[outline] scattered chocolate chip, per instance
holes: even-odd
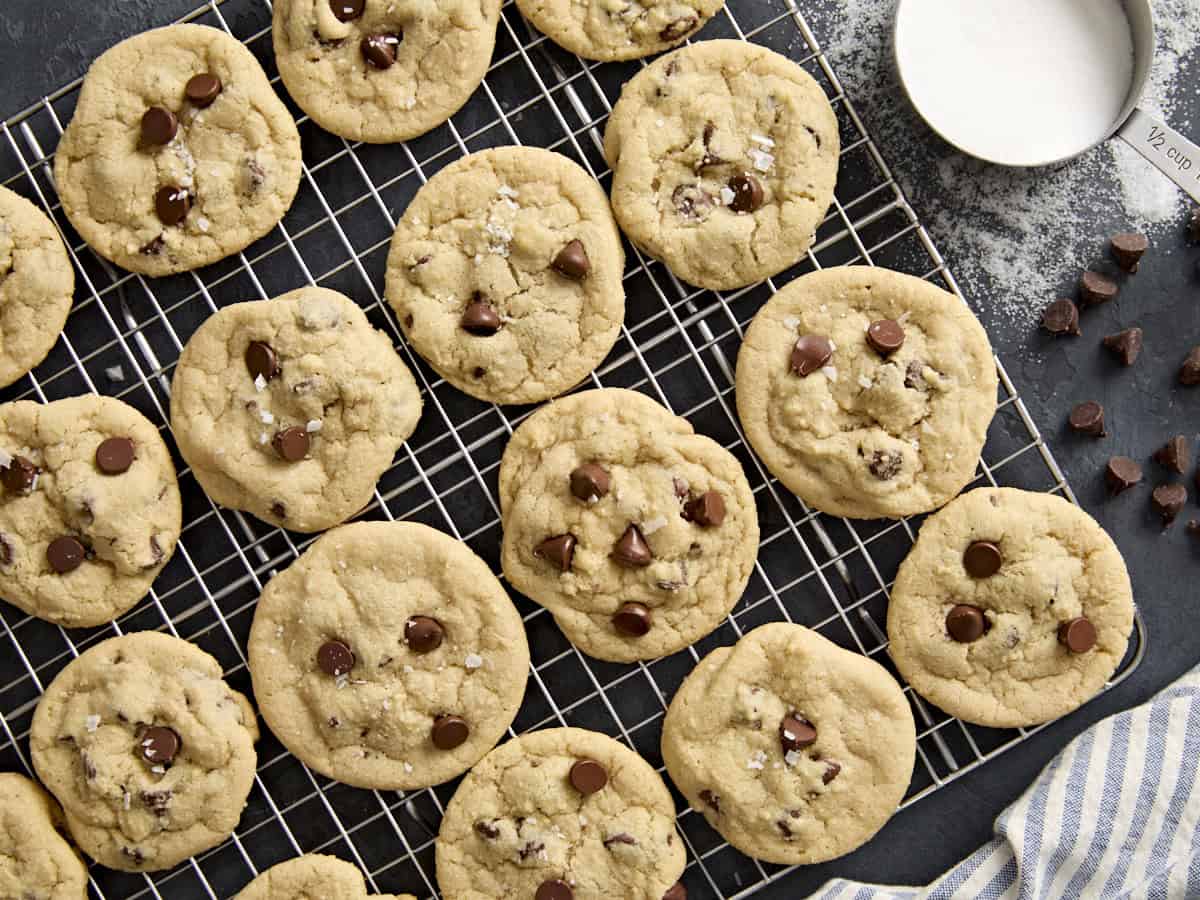
[[[544,539],[534,550],[532,554],[536,557],[545,559],[557,566],[562,573],[570,570],[577,538],[570,534],[565,534]]]
[[[715,527],[722,524],[726,515],[726,508],[722,497],[717,491],[708,491],[687,503],[684,507],[682,514],[684,519],[704,527]]]
[[[1108,336],[1103,339],[1103,345],[1111,351],[1124,366],[1132,366],[1140,354],[1143,348],[1143,329],[1135,327]]]
[[[97,770],[94,762],[87,752],[80,752],[80,760],[86,779],[90,781],[95,779],[97,775]]]
[[[827,364],[832,357],[833,347],[827,336],[807,334],[799,337],[792,350],[790,361],[790,371],[802,377],[807,377]]]
[[[878,479],[886,481],[892,479],[903,469],[903,455],[898,452],[878,450],[873,453],[868,466],[869,471]]]
[[[1190,351],[1179,371],[1178,379],[1183,385],[1193,386],[1200,383],[1200,346],[1196,346]]]
[[[310,447],[310,435],[304,427],[293,426],[277,431],[272,440],[272,445],[278,456],[282,459],[289,462],[295,462],[303,460],[308,454]]]
[[[139,799],[143,805],[157,816],[165,816],[174,793],[169,790],[163,790],[161,791],[141,791],[139,794]]]
[[[1078,308],[1072,300],[1063,298],[1052,302],[1043,310],[1041,321],[1042,328],[1051,334],[1057,336],[1067,335],[1076,336],[1080,334]]]
[[[488,840],[496,840],[500,835],[500,831],[492,822],[478,821],[474,825],[474,830],[482,837]]]
[[[590,270],[590,261],[585,247],[580,240],[576,239],[571,241],[559,251],[552,262],[552,267],[560,274],[570,279],[578,281],[583,280],[588,274]]]
[[[569,771],[569,781],[578,792],[584,795],[589,795],[597,793],[605,787],[608,781],[608,773],[604,766],[596,760],[590,759],[580,759],[573,764]]]
[[[1106,484],[1111,495],[1117,495],[1132,487],[1141,481],[1143,477],[1142,468],[1136,461],[1124,456],[1115,456],[1110,459],[1106,467],[1105,476]]]
[[[403,35],[391,34],[371,34],[363,37],[360,45],[361,53],[368,64],[376,69],[385,70],[391,67],[396,61],[397,50]]]
[[[141,756],[148,762],[158,765],[168,765],[174,761],[181,749],[181,740],[179,736],[173,729],[163,726],[149,726],[140,732],[138,740]]]
[[[753,213],[762,207],[764,200],[764,192],[761,182],[754,176],[748,173],[732,176],[727,185],[734,195],[729,204],[729,209],[738,214]]]
[[[52,569],[59,574],[66,574],[78,568],[86,558],[86,551],[82,543],[74,537],[68,536],[60,536],[49,543],[46,553],[47,560]]]
[[[151,146],[164,145],[168,143],[177,135],[178,123],[176,116],[171,111],[159,106],[154,106],[147,109],[144,113],[141,120],[141,138],[143,143]]]
[[[924,377],[924,371],[926,364],[920,360],[911,360],[906,367],[905,378],[905,388],[924,391],[928,388],[928,384]]]
[[[5,535],[0,534],[0,565],[7,566],[11,564],[13,560],[13,547]]]
[[[1077,617],[1065,622],[1061,623],[1058,629],[1058,641],[1073,653],[1086,653],[1096,645],[1097,633],[1094,625],[1086,617]]]
[[[439,621],[431,616],[418,615],[409,618],[405,623],[404,632],[404,640],[408,647],[416,653],[429,653],[436,649],[442,644],[445,634],[445,629]]]
[[[188,191],[180,187],[169,185],[159,189],[155,196],[155,207],[158,217],[165,225],[174,226],[182,222],[186,217],[191,209],[192,199]]]
[[[946,616],[946,628],[948,633],[953,640],[960,643],[969,643],[979,639],[987,631],[987,622],[983,611],[976,607],[964,604],[958,604],[953,607]]]
[[[156,256],[162,253],[165,246],[165,240],[164,235],[160,234],[140,248],[139,253],[146,256]]]
[[[474,299],[466,308],[460,320],[460,327],[472,335],[483,337],[491,336],[497,333],[501,326],[500,316],[490,302],[482,298],[481,294],[476,294]]]
[[[1151,500],[1153,508],[1161,517],[1164,529],[1172,525],[1176,518],[1187,502],[1188,496],[1186,487],[1181,484],[1174,483],[1157,486],[1153,491]]]
[[[350,672],[356,664],[356,657],[352,649],[346,644],[339,640],[329,640],[322,644],[317,651],[316,660],[319,668],[328,675],[335,677],[340,677]]]
[[[1116,297],[1119,289],[1117,284],[1110,279],[1094,271],[1087,271],[1082,276],[1079,283],[1079,292],[1080,304],[1086,308],[1110,301]]]
[[[827,785],[837,778],[841,771],[842,767],[838,762],[830,760],[825,760],[825,770],[822,775],[822,780],[823,784]]]
[[[446,751],[452,750],[463,744],[469,738],[470,730],[468,725],[464,719],[456,715],[441,715],[435,718],[431,733],[431,738],[434,744],[438,749]]]
[[[782,751],[785,755],[812,745],[817,740],[817,730],[812,724],[794,712],[783,717],[779,726],[779,733]]]
[[[185,93],[189,101],[198,107],[205,108],[212,104],[223,89],[222,81],[215,73],[201,73],[190,78],[185,87]]]
[[[107,475],[122,474],[130,468],[135,458],[136,454],[134,442],[126,437],[112,437],[101,442],[95,453],[95,462],[100,471]]]
[[[1168,440],[1166,444],[1154,453],[1153,459],[1165,467],[1179,474],[1184,474],[1189,466],[1190,462],[1190,449],[1188,439],[1183,435],[1176,435]]]
[[[585,463],[572,470],[569,477],[570,491],[575,498],[588,503],[596,502],[608,494],[610,487],[610,475],[605,468],[595,463]]]
[[[701,802],[713,810],[715,813],[720,814],[720,797],[707,788],[700,791],[698,796]]]
[[[280,519],[286,518],[287,512],[286,505],[280,501],[274,501],[270,508],[271,514]]]
[[[905,331],[898,321],[887,319],[883,319],[872,322],[867,329],[866,335],[868,343],[874,350],[882,355],[887,356],[899,350],[905,341]]]
[[[534,900],[573,900],[574,895],[571,886],[561,879],[551,879],[541,883],[535,893]]]
[[[1070,412],[1068,422],[1071,429],[1079,433],[1097,437],[1102,437],[1106,436],[1103,405],[1093,401],[1086,401],[1075,406]]]
[[[482,379],[486,374],[487,370],[482,367],[476,367],[472,373],[473,377],[477,380]]]
[[[273,349],[268,343],[257,341],[251,341],[248,345],[244,355],[245,364],[252,378],[261,377],[268,381],[279,375],[281,371],[277,355]]]
[[[693,14],[679,17],[661,29],[659,36],[663,42],[674,42],[682,39],[696,28],[700,18]]]
[[[1138,233],[1120,233],[1111,238],[1111,250],[1114,258],[1122,269],[1131,274],[1135,274],[1138,270],[1141,259],[1149,247],[1149,242],[1145,235]]]
[[[0,470],[0,481],[8,493],[17,494],[28,494],[32,490],[40,470],[34,463],[24,456],[14,455],[8,465]]]
[[[616,563],[627,568],[638,568],[647,566],[653,561],[653,555],[640,530],[636,525],[630,524],[614,546],[611,556]]]
[[[682,882],[677,882],[664,893],[662,900],[687,900],[687,891]]]
[[[121,850],[122,855],[130,859],[136,865],[141,866],[145,861],[144,853],[138,848],[122,847]]]
[[[541,853],[545,850],[545,842],[529,840],[518,850],[519,858],[524,861],[531,857]]]
[[[329,4],[332,12],[335,18],[342,22],[347,22],[359,18],[363,15],[366,0],[329,0]]]
[[[691,222],[703,222],[711,213],[715,202],[713,196],[697,184],[681,184],[675,188],[672,194],[672,203],[678,215],[685,220]]]
[[[613,624],[616,630],[622,634],[632,637],[640,637],[645,635],[649,632],[652,622],[652,612],[642,604],[634,602],[625,602],[612,617]]]
[[[266,180],[266,172],[258,160],[252,157],[248,157],[245,162],[247,181],[246,187],[249,194],[255,194],[262,187]]]

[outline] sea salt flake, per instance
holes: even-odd
[[[264,376],[260,373],[255,376],[254,385],[257,392],[262,392],[267,387],[267,382]]]
[[[790,750],[785,755],[784,762],[789,767],[793,767],[799,762],[802,756],[797,750]]]
[[[210,228],[210,221],[205,217],[200,216],[197,220],[197,226],[200,231],[204,233],[208,232]]]
[[[791,315],[784,317],[783,324],[790,330],[794,330],[798,328],[800,324],[800,320],[798,316]]]
[[[11,454],[1,448],[0,449],[0,468],[7,468],[11,465],[13,458]]]
[[[268,436],[265,432],[261,432],[259,438],[259,442],[262,446],[269,442]]]
[[[156,774],[161,775],[165,774],[165,768],[161,765],[156,765],[151,768],[152,772]]]
[[[86,730],[90,733],[94,733],[98,728],[101,722],[101,717],[96,714],[91,714],[85,718],[85,724]]]
[[[763,770],[767,759],[766,753],[762,751],[757,751],[747,763],[747,768],[753,770]]]
[[[870,389],[873,385],[873,380],[864,374],[863,375],[859,375],[857,380],[859,385],[864,389]]]
[[[666,517],[659,515],[642,523],[641,529],[644,535],[650,535],[662,529],[668,524]]]
[[[765,173],[770,171],[774,163],[775,159],[773,155],[757,148],[752,148],[748,149],[748,154],[753,163],[755,168],[759,171]]]
[[[773,148],[775,144],[774,140],[764,135],[758,134],[751,134],[749,139],[769,149]]]
[[[474,670],[483,666],[483,658],[479,655],[475,653],[471,653],[466,656],[464,663],[467,670]]]
[[[839,375],[837,368],[832,365],[826,365],[821,370],[824,375],[832,382],[837,382]]]
[[[307,422],[305,428],[306,432],[313,433],[321,431],[323,424],[321,420],[314,419]]]
[[[404,762],[403,767],[406,774],[410,774],[414,771],[414,767],[408,762]]]
[[[727,186],[721,187],[720,198],[722,205],[729,206],[734,202],[736,195],[734,191]]]
[[[501,197],[507,199],[515,199],[519,196],[519,192],[506,184],[501,184],[497,190],[497,194]]]
[[[124,810],[129,810],[131,807],[131,794],[127,791],[123,791],[123,799],[122,801]]]
[[[382,709],[385,711],[389,711],[391,708],[391,703],[390,699],[385,698],[382,702]]]
[[[272,424],[274,421],[274,415],[269,410],[261,409],[260,412],[260,418],[263,424]]]

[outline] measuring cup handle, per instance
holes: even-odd
[[[1140,109],[1136,108],[1118,132],[1118,136],[1172,180],[1196,201],[1200,204],[1200,148],[1153,116]]]

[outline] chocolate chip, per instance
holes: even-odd
[[[81,751],[80,756],[80,760],[86,779],[90,781],[95,779],[98,773],[94,762],[90,756],[86,751]]]
[[[329,4],[332,12],[335,18],[342,22],[347,22],[361,17],[364,11],[366,0],[329,0]]]
[[[602,842],[605,849],[611,850],[614,845],[638,846],[638,840],[626,832],[621,832],[605,838]]]
[[[571,886],[561,879],[553,879],[542,882],[536,890],[534,900],[573,900],[574,895]]]
[[[316,660],[319,668],[328,675],[335,677],[340,677],[350,672],[356,664],[356,657],[352,649],[346,644],[339,640],[329,640],[322,644],[317,651]]]
[[[445,634],[445,629],[439,621],[431,616],[418,615],[409,618],[405,623],[404,634],[404,641],[410,649],[418,653],[427,653],[436,649],[442,644]]]
[[[696,28],[700,18],[693,14],[679,17],[660,30],[659,37],[663,42],[674,42],[680,40]]]
[[[634,602],[625,602],[612,617],[612,621],[616,630],[622,634],[632,637],[640,637],[646,635],[650,630],[652,622],[652,613],[647,607],[640,603]]]
[[[475,367],[472,373],[473,377],[477,380],[482,379],[486,374],[487,370],[482,367]]]
[[[190,78],[185,87],[185,93],[189,101],[198,107],[205,108],[212,104],[223,89],[222,81],[215,73],[201,73]]]
[[[446,751],[452,750],[465,743],[469,736],[470,732],[469,726],[464,719],[456,715],[440,715],[435,718],[431,733],[431,738],[434,744],[438,749]]]
[[[24,456],[14,455],[8,465],[0,470],[0,481],[8,493],[17,494],[28,494],[32,490],[40,470],[34,463]]]
[[[906,388],[911,389],[925,391],[928,387],[928,383],[924,377],[925,362],[919,360],[911,360],[906,367],[904,384]]]
[[[791,840],[793,833],[787,820],[781,818],[775,823],[781,834],[785,840]]]
[[[155,196],[155,207],[158,217],[165,225],[174,226],[182,222],[188,214],[192,205],[192,198],[188,191],[180,187],[169,185],[159,189]]]
[[[86,551],[81,542],[72,536],[60,536],[49,543],[46,553],[47,560],[52,569],[59,574],[66,574],[78,568],[85,559]]]
[[[396,61],[397,50],[403,35],[393,34],[371,34],[363,37],[360,45],[361,53],[368,64],[376,69],[385,70],[391,67]]]
[[[570,571],[577,539],[570,534],[565,534],[544,539],[532,552],[535,557],[542,558],[555,565],[563,572]]]
[[[1103,345],[1111,351],[1124,366],[1132,366],[1140,354],[1143,348],[1143,332],[1141,328],[1133,327],[1103,338]]]
[[[610,487],[610,475],[605,468],[595,463],[585,463],[573,469],[569,476],[570,490],[575,498],[588,503],[596,502],[608,494]]]
[[[785,755],[790,752],[794,752],[812,745],[817,740],[817,730],[812,724],[794,712],[783,717],[779,726],[779,733],[782,751]]]
[[[1079,323],[1079,311],[1075,303],[1069,299],[1060,299],[1052,302],[1043,311],[1041,319],[1042,328],[1054,336],[1069,335],[1076,336],[1080,334]]]
[[[703,222],[711,213],[715,202],[713,196],[697,184],[681,184],[675,188],[672,194],[672,203],[678,215],[686,221],[691,222]]]
[[[7,566],[12,563],[14,555],[13,547],[5,535],[0,534],[0,565]]]
[[[95,462],[100,471],[107,475],[115,475],[124,473],[131,467],[136,455],[134,442],[126,437],[111,437],[101,442],[95,453]]]
[[[1003,562],[1003,557],[999,548],[996,544],[988,541],[975,541],[968,546],[963,555],[963,566],[971,577],[979,579],[990,577],[998,572]]]
[[[742,214],[755,212],[762,207],[764,200],[764,191],[762,185],[756,177],[748,173],[744,173],[732,177],[728,182],[728,188],[735,194],[728,207],[735,213]]]
[[[483,337],[491,336],[497,333],[501,326],[500,316],[490,302],[482,298],[481,294],[476,294],[474,299],[466,308],[460,320],[460,327],[472,335]]]
[[[519,860],[524,861],[531,857],[541,853],[545,850],[545,846],[544,842],[529,840],[518,850]],[[519,819],[518,823],[524,820]]]
[[[474,824],[474,830],[482,837],[488,840],[496,840],[500,835],[500,830],[492,823],[496,820],[492,822],[478,821]]]
[[[141,121],[141,139],[144,144],[153,146],[167,144],[177,135],[178,123],[176,116],[171,111],[159,106],[154,106],[147,109],[143,114]]]
[[[823,784],[827,785],[837,778],[841,771],[842,767],[838,762],[830,760],[825,760],[825,769],[822,775],[822,780]]]
[[[160,234],[140,248],[139,253],[146,256],[155,256],[160,255],[165,246],[165,240],[164,235]]]
[[[171,800],[173,796],[173,792],[169,790],[163,790],[161,791],[141,791],[139,794],[139,799],[143,806],[147,808],[157,816],[162,816],[166,815]]]
[[[1138,270],[1141,259],[1149,246],[1148,240],[1145,235],[1138,233],[1121,233],[1111,237],[1111,249],[1113,256],[1121,268],[1131,274],[1135,274]]]
[[[1107,487],[1110,493],[1115,496],[1134,486],[1142,480],[1143,476],[1142,467],[1135,461],[1125,456],[1115,456],[1110,459],[1106,466],[1105,477]]]
[[[121,847],[121,854],[128,858],[136,865],[140,866],[146,861],[143,853],[139,848]]]
[[[1106,436],[1103,405],[1093,401],[1086,401],[1075,406],[1070,412],[1068,422],[1071,429],[1079,433],[1097,437]]]
[[[722,497],[717,491],[709,491],[686,503],[681,514],[684,519],[705,527],[716,527],[722,524],[726,515],[726,508]]]
[[[1081,305],[1085,307],[1093,306],[1110,301],[1116,297],[1119,289],[1117,283],[1094,271],[1086,271],[1079,281],[1079,296]]]
[[[247,192],[254,195],[262,186],[266,180],[266,173],[261,164],[254,157],[250,157],[245,160],[247,183]]]
[[[662,900],[687,900],[687,891],[682,882],[677,882],[664,893]]]
[[[280,501],[276,501],[271,504],[270,510],[271,514],[278,518],[282,519],[286,518],[287,512],[286,505]]]
[[[790,359],[790,371],[802,377],[807,377],[827,364],[832,357],[833,349],[832,345],[828,338],[821,335],[806,334],[799,337],[793,348]]]
[[[1192,348],[1180,369],[1178,377],[1180,382],[1185,385],[1192,386],[1200,383],[1200,346]]]
[[[715,813],[720,814],[720,797],[708,789],[702,789],[698,795],[700,801],[713,810]]]
[[[892,479],[903,469],[903,455],[898,452],[878,450],[873,453],[868,466],[869,471],[878,479],[886,481]]]
[[[1154,489],[1151,500],[1154,510],[1160,515],[1164,528],[1169,527],[1175,520],[1187,501],[1188,495],[1186,487],[1181,484],[1174,483],[1161,485]]]
[[[569,781],[578,792],[584,795],[589,795],[597,793],[605,787],[608,781],[608,773],[604,766],[596,760],[590,759],[579,759],[569,769]]]
[[[1062,623],[1058,629],[1058,639],[1061,644],[1067,647],[1070,652],[1079,654],[1087,652],[1095,646],[1097,638],[1097,633],[1094,625],[1086,617],[1078,617]]]
[[[590,261],[585,247],[581,241],[577,239],[571,241],[558,252],[552,263],[552,267],[560,274],[570,279],[578,281],[583,280],[588,274],[590,270]]]
[[[272,440],[272,445],[279,457],[287,462],[296,462],[304,459],[308,454],[310,447],[310,435],[304,427],[293,426],[277,431]]]
[[[642,534],[636,525],[630,524],[615,544],[611,556],[616,563],[627,568],[638,568],[647,566],[653,561],[653,555]]]
[[[964,604],[957,604],[948,613],[945,621],[947,632],[954,641],[961,643],[969,643],[979,639],[987,631],[987,622],[983,611],[976,607]]]
[[[158,765],[168,765],[174,761],[181,749],[181,740],[179,736],[173,729],[163,726],[148,726],[140,733],[138,740],[141,756],[148,762]]]
[[[882,355],[887,356],[899,350],[905,341],[905,331],[898,321],[887,319],[873,321],[869,326],[866,333],[868,343],[874,350]]]
[[[277,355],[273,349],[268,343],[257,341],[251,341],[248,345],[244,355],[245,364],[252,378],[256,379],[260,376],[268,381],[279,375],[281,371]]]
[[[1154,453],[1153,459],[1165,467],[1179,474],[1184,474],[1189,466],[1190,462],[1190,449],[1188,439],[1183,435],[1176,435],[1168,440],[1166,444]]]

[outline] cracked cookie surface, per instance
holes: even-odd
[[[376,483],[415,428],[422,406],[415,380],[385,334],[373,328],[361,308],[340,293],[309,286],[270,300],[234,304],[215,313],[187,340],[172,381],[171,424],[181,452],[207,494],[220,505],[247,511],[267,522],[301,532],[321,531],[351,517],[370,501]]]
[[[623,231],[644,251],[663,261],[676,276],[699,287],[724,290],[748,285],[778,273],[798,262],[806,253],[832,199],[839,159],[838,122],[822,89],[800,66],[768,49],[739,41],[704,41],[660,58],[627,82],[605,128],[605,156],[613,170],[612,206]]]
[[[466,102],[482,80],[492,59],[501,0],[279,0],[274,4],[273,35],[275,54],[281,78],[298,105],[321,127],[347,139],[389,144],[418,136],[445,122]]]
[[[800,277],[775,294],[754,317],[738,355],[736,397],[739,417],[751,445],[779,481],[808,504],[825,513],[855,518],[899,517],[934,510],[955,496],[972,479],[996,405],[997,373],[988,337],[967,306],[953,295],[912,276],[872,267],[857,266],[828,269]]]
[[[265,871],[234,896],[233,900],[369,900],[416,900],[412,895],[383,895],[369,894],[363,876],[357,867],[336,857],[318,854],[306,854],[300,857],[282,862]]]
[[[1074,710],[1100,691],[1125,654],[1132,627],[1134,606],[1129,576],[1119,550],[1097,522],[1083,510],[1058,496],[1006,488],[980,488],[963,495],[923,523],[914,547],[900,567],[887,611],[890,653],[902,675],[917,692],[953,716],[994,728],[1038,724]]]
[[[505,147],[472,154],[442,169],[418,192],[395,230],[387,265],[387,296],[411,345],[452,385],[479,399],[503,404],[539,402],[562,393],[584,379],[612,350],[624,318],[623,255],[619,234],[603,190],[586,171],[562,155],[535,148]]]
[[[548,609],[571,642],[588,655],[611,661],[651,659],[681,650],[718,627],[745,589],[757,555],[759,533],[755,500],[738,460],[713,440],[694,433],[690,424],[640,393],[619,389],[599,389],[562,398],[534,413],[513,435],[502,459],[499,486],[503,523],[502,564],[510,584]]]
[[[492,900],[497,897],[534,897],[545,883],[562,883],[546,896],[590,900],[618,897],[634,900],[660,900],[675,883],[685,866],[685,849],[675,830],[675,808],[668,790],[653,768],[633,751],[603,734],[575,728],[555,728],[524,734],[493,750],[467,775],[447,807],[436,842],[436,867],[439,886],[446,900]]]
[[[174,464],[157,428],[134,408],[114,398],[89,395],[40,404],[21,400],[0,407],[0,597],[34,616],[68,627],[95,626],[112,620],[141,600],[174,552],[181,528],[181,505]]]
[[[724,0],[582,0],[517,0],[523,15],[554,42],[583,58],[602,61],[629,60],[661,52],[677,45],[697,33],[724,4]]]
[[[223,842],[236,827],[254,780],[258,732],[254,712],[246,698],[227,686],[217,660],[185,640],[154,632],[141,632],[109,639],[89,649],[61,670],[39,701],[30,731],[31,753],[39,778],[62,805],[72,838],[87,855],[109,868],[133,872],[159,871]]]
[[[49,218],[29,200],[0,186],[0,388],[11,384],[44,360],[62,332],[71,308],[74,288],[74,270],[59,233]]]
[[[65,828],[61,808],[39,785],[24,776],[12,773],[0,773],[0,897],[28,900],[86,900],[88,878],[85,864],[60,832]]]
[[[530,661],[523,623],[502,585],[468,546],[419,523],[360,522],[332,530],[268,584],[259,601],[249,641],[249,662],[259,708],[273,733],[299,758],[328,777],[359,787],[408,790],[441,783],[463,773],[495,746],[515,717],[524,693]]]
[[[65,213],[80,235],[102,256],[131,271],[155,277],[195,269],[237,253],[271,230],[287,211],[298,189],[301,172],[301,145],[296,125],[252,53],[235,38],[215,28],[187,24],[151,30],[125,40],[99,56],[85,77],[76,109],[55,153],[55,179]]]
[[[662,752],[670,777],[692,806],[733,846],[752,857],[780,864],[812,864],[845,855],[868,841],[892,816],[908,788],[917,751],[914,719],[900,686],[883,667],[864,656],[843,649],[808,628],[776,622],[753,630],[732,646],[713,651],[698,664],[674,696],[663,723]]]

